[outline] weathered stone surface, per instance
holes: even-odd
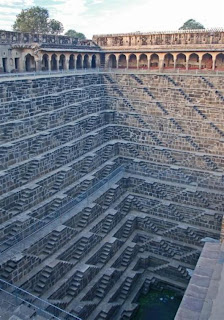
[[[206,77],[207,81],[215,82],[213,90],[200,76],[133,74],[82,73],[78,75],[0,82],[0,95],[2,112],[0,120],[0,186],[0,278],[12,283],[53,304],[86,320],[112,319],[116,315],[117,319],[130,319],[137,307],[136,298],[140,292],[147,293],[152,286],[163,287],[167,284],[183,292],[189,285],[177,315],[177,319],[199,319],[201,314],[211,311],[211,299],[219,293],[218,283],[222,270],[219,241],[224,207],[223,151],[222,98],[216,92],[223,84],[222,77]],[[191,279],[189,274],[198,264]],[[210,238],[213,243],[203,242]]]

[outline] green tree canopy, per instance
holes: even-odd
[[[71,29],[69,29],[65,34],[66,36],[78,38],[78,39],[82,40],[86,39],[85,35],[82,33],[76,32],[75,30]]]
[[[63,32],[64,31],[64,27],[63,27],[62,23],[54,19],[51,19],[49,22],[48,26],[49,30],[50,33],[53,34],[59,34]]]
[[[202,24],[198,22],[193,19],[190,19],[188,20],[184,23],[182,27],[179,28],[179,30],[184,30],[199,29],[205,29],[205,28]]]
[[[58,21],[53,19],[49,19],[49,14],[47,9],[39,7],[40,6],[35,6],[28,9],[23,9],[20,14],[17,15],[16,20],[13,25],[13,30],[16,31],[24,32],[39,33],[44,33],[59,34],[63,32],[63,27],[62,23]]]

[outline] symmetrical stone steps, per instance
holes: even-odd
[[[88,264],[99,265],[104,265],[113,257],[123,244],[124,243],[120,241],[116,239],[116,240],[112,238],[115,241],[105,243],[87,262]]]
[[[67,300],[70,299],[70,301],[81,292],[82,289],[86,287],[91,280],[91,279],[95,277],[99,270],[96,268],[94,268],[86,266],[86,268],[82,271],[78,269],[75,272],[72,268],[72,275],[68,274],[66,274],[70,276],[63,283],[49,298],[52,299],[60,299],[64,300],[63,299]]]
[[[218,239],[224,205],[223,153],[222,118],[223,105],[221,80],[180,75],[126,74],[96,74],[53,77],[15,82],[6,81],[5,88],[0,83],[0,100],[2,104],[2,113],[0,119],[0,138],[3,143],[0,147],[0,204],[1,208],[0,247],[2,254],[0,258],[0,277],[25,289],[63,309],[72,312],[84,320],[130,319],[137,307],[136,298],[154,286],[160,288],[166,283],[185,289],[189,280],[189,270],[193,270],[206,237]],[[100,184],[122,166],[124,170],[113,180]],[[69,207],[71,201],[77,205],[73,208]],[[26,237],[23,245],[21,236]],[[186,80],[185,87],[182,80]]]
[[[53,230],[49,235],[44,238],[40,240],[29,248],[27,251],[28,254],[39,255],[44,256],[46,257],[51,255],[63,246],[69,241],[76,235],[75,231],[69,228],[63,226],[58,228],[60,229],[58,230]]]
[[[67,126],[67,128],[62,126],[58,129],[52,129],[44,132],[44,131],[39,134],[31,136],[27,138],[22,138],[7,144],[2,144],[0,147],[1,156],[2,160],[2,165],[6,167],[13,163],[11,159],[15,158],[15,153],[17,149],[23,148],[24,154],[20,154],[21,159],[19,158],[14,160],[20,161],[28,159],[32,157],[46,152],[51,149],[52,149],[76,139],[81,136],[81,134],[85,135],[89,132],[87,124],[88,120],[75,122],[71,125]],[[107,124],[107,123],[103,114],[102,113],[94,124],[93,130],[102,127]],[[94,136],[90,134],[89,137]],[[84,128],[80,128],[81,125]]]
[[[99,98],[103,96],[105,90],[104,86],[100,85],[91,85],[86,87],[73,89],[68,90],[61,93],[54,93],[49,95],[43,96],[44,95],[11,102],[2,104],[2,112],[0,118],[0,123],[17,120],[21,120],[26,118],[30,116],[37,116],[47,112],[56,110],[64,107],[69,104],[73,104],[74,102],[78,103],[84,100],[88,100],[92,98]],[[23,104],[23,108],[19,107]]]
[[[204,209],[199,209],[195,207],[184,205],[180,205],[174,202],[169,202],[165,203],[164,201],[158,201],[158,199],[152,198],[150,199],[142,197],[137,197],[137,194],[133,201],[133,205],[134,209],[146,213],[150,216],[156,216],[169,221],[176,221],[176,222],[180,221],[188,224],[202,226],[209,229],[220,230],[220,226],[222,218],[221,213],[218,213]]]
[[[187,136],[215,139],[219,140],[223,138],[221,134],[215,130],[211,130],[211,126],[209,122],[201,123],[202,121],[193,119],[189,120],[182,119],[178,119],[178,123],[181,128],[181,132],[178,128],[172,117],[168,123],[167,117],[157,117],[150,114],[146,114],[141,112],[141,108],[139,111],[136,107],[135,109],[141,116],[143,122],[141,122],[136,118],[136,114],[133,112],[128,112],[128,110],[119,110],[117,107],[116,118],[116,123],[124,126],[129,125],[135,127],[140,127],[145,128],[144,122],[148,124],[152,130],[157,132],[160,131],[178,134],[176,135],[184,134]],[[220,130],[224,130],[224,126],[219,122],[216,126],[222,127]]]
[[[83,257],[98,243],[103,239],[99,236],[94,234],[89,237],[90,238],[83,237],[80,239],[66,250],[65,252],[58,256],[58,259],[70,262],[75,262],[79,260]]]
[[[170,113],[166,111],[169,104],[169,99],[171,98],[170,102],[177,101],[177,96],[179,93],[179,98],[185,99],[180,102],[178,99],[178,103],[184,104],[184,101],[186,100],[188,104],[191,103],[193,104],[195,102],[189,97],[193,94],[191,89],[191,94],[189,95],[184,92],[182,88],[177,87],[177,83],[168,75],[164,75],[159,78],[166,77],[169,83],[171,83],[171,88],[167,87],[168,86],[164,87],[164,83],[160,84],[159,90],[155,88],[153,83],[148,87],[143,87],[143,91],[147,93],[150,97],[150,99],[156,99],[155,107],[156,106],[163,110],[164,114],[167,115]],[[209,136],[216,134],[217,137],[223,138],[224,134],[222,124],[214,124],[213,120],[212,118],[212,122],[208,122],[208,125],[212,131]],[[208,119],[209,115],[206,117],[206,109],[202,111],[200,109],[200,102],[197,101],[197,106],[194,105],[190,106],[191,109],[199,115],[198,119]],[[145,78],[143,81],[141,76],[131,75],[137,82],[141,86],[145,86]],[[174,95],[169,96],[173,89],[176,90]],[[203,101],[202,103],[206,104],[206,108],[210,107],[208,103]],[[168,118],[166,121],[172,120],[176,125],[176,120]],[[203,93],[206,98],[207,96],[207,90]],[[163,92],[163,95],[160,94],[162,88]],[[162,97],[162,104],[159,102]],[[179,106],[178,111],[179,113],[181,106]],[[173,114],[173,117],[176,118],[176,114]],[[178,129],[181,129],[181,126],[177,126]],[[135,83],[131,83],[134,88]],[[167,97],[166,94],[168,93],[170,94]],[[139,109],[138,112],[142,112]],[[222,126],[220,131],[220,125]],[[220,93],[221,98],[223,98]],[[217,118],[216,121],[220,119]],[[186,109],[186,106],[183,107]],[[147,89],[150,88],[150,92],[149,89]],[[214,97],[215,101],[215,95]],[[163,116],[163,114],[160,115]],[[125,86],[124,89],[125,91]],[[142,99],[143,101],[143,96]],[[212,102],[213,104],[213,99]],[[165,109],[164,107],[165,104]],[[189,118],[189,113],[188,116]],[[194,117],[195,119],[195,114]],[[178,121],[179,123],[179,118]]]
[[[194,140],[189,136],[185,136],[184,132],[182,128],[177,121],[172,118],[170,119],[166,119],[172,122],[177,128],[177,129],[181,131],[181,137],[187,141],[193,148],[192,150],[201,151],[205,151],[206,153],[206,149],[201,144],[195,143],[195,138]],[[117,94],[121,97],[122,97],[124,102],[128,105],[131,110],[131,111],[135,111],[135,109],[131,103],[125,96],[120,88],[118,88],[116,81],[115,81],[107,75],[105,76],[108,82],[112,84],[112,87]],[[160,137],[150,130],[149,134],[152,139],[151,143],[155,142],[160,145],[164,145],[164,143],[160,138]],[[139,122],[147,128],[149,128],[148,123],[144,121],[143,120],[141,116],[140,116],[136,113],[134,115]],[[166,115],[170,114],[168,112],[163,106],[160,102],[156,101],[156,106],[158,106],[163,111],[165,115]],[[144,88],[146,92],[151,99],[155,99],[154,95],[146,88]],[[130,75],[136,80],[137,78],[137,82],[140,82],[140,84],[144,84],[143,83],[136,75]],[[207,162],[212,168],[216,168],[216,166],[209,158],[209,162]],[[178,136],[175,136],[175,140],[180,139]],[[171,143],[174,138],[173,137],[170,141],[170,143]],[[221,135],[222,137],[222,132],[219,132]],[[180,145],[183,145],[183,141],[182,144]]]
[[[95,84],[102,84],[102,75],[95,73],[90,74],[86,75],[69,75],[57,77],[48,77],[29,80],[30,79],[18,79],[14,81],[12,80],[8,81],[7,78],[4,82],[0,83],[0,96],[1,102],[7,102],[15,100],[21,100],[29,98],[36,96],[44,96],[49,94],[62,92],[66,90],[83,87]]]
[[[113,265],[114,268],[127,268],[128,266],[132,260],[135,254],[137,254],[138,251],[137,248],[132,246],[133,247],[127,247],[115,262]]]
[[[151,196],[168,201],[173,201],[179,203],[197,207],[219,211],[221,212],[223,209],[224,200],[221,192],[217,192],[209,191],[205,189],[201,188],[196,189],[192,188],[189,188],[185,185],[179,184],[167,183],[157,180],[151,179],[149,180],[145,179],[139,179],[137,185],[132,187],[132,192],[138,192],[136,193],[142,192],[143,195]],[[130,177],[130,184],[133,180]]]
[[[175,141],[174,148],[176,144],[179,149],[186,145],[186,149],[188,150],[200,152],[201,151],[205,152],[210,149],[201,144],[199,144],[189,136],[185,136],[183,129],[180,126],[172,117],[171,119],[172,121],[181,132],[182,133],[181,137],[179,136],[175,135],[175,138],[173,137],[169,139],[169,145],[172,145]],[[125,104],[129,107],[131,111],[136,111],[129,99],[127,99],[122,90],[118,86],[117,82],[113,80],[110,76],[106,75],[104,76],[110,84],[112,84],[111,88],[118,94],[118,96],[122,97]],[[156,143],[158,145],[168,146],[161,138],[161,134],[159,135],[150,129],[148,132],[150,138],[149,143],[152,144]],[[147,128],[149,128],[147,122],[143,121],[142,117],[137,114],[133,114],[139,122]],[[209,166],[213,168],[213,169],[217,169],[216,163],[215,165],[210,158],[206,157],[205,160]],[[170,113],[164,108],[160,102],[156,102],[156,105],[163,111],[166,116]],[[152,99],[156,99],[147,88],[144,88],[147,95]],[[142,84],[142,82],[136,75],[131,75],[139,82]],[[179,142],[180,138],[182,138],[183,141]],[[217,145],[221,145],[219,141]],[[163,140],[164,135],[163,133],[162,138]],[[191,149],[188,149],[190,145]],[[188,144],[184,141],[185,140],[186,140]],[[141,137],[138,139],[141,140]],[[208,142],[206,139],[206,143]],[[214,146],[214,142],[212,145]],[[165,135],[168,136],[168,134]]]
[[[165,93],[166,92],[172,93],[172,90],[180,91],[184,85],[184,90],[191,90],[192,97],[199,94],[207,99],[203,101],[208,105],[210,101],[214,104],[218,104],[222,102],[222,101],[215,91],[216,90],[211,90],[211,86],[208,91],[208,85],[207,87],[203,80],[203,77],[197,76],[192,77],[186,76],[173,75],[171,76],[166,74],[162,75],[155,76],[153,75],[149,77],[141,74],[137,75],[133,74],[136,76],[148,87],[153,88],[164,89]],[[132,78],[128,75],[122,77],[118,74],[114,74],[113,77],[118,81],[120,85],[129,86],[134,86],[135,84]],[[213,81],[213,77],[209,82]],[[143,84],[140,81],[139,84]]]
[[[27,274],[34,268],[38,266],[40,264],[41,260],[38,256],[30,255],[22,255],[20,254],[8,260],[5,263],[1,264],[0,270],[1,278],[2,278],[11,283],[12,282],[13,283],[17,282]]]
[[[74,173],[78,171],[73,169],[67,170],[60,184],[56,187],[55,183],[59,183],[57,179],[61,176],[62,172],[60,171],[53,175],[48,175],[48,178],[38,179],[35,184],[31,185],[31,189],[22,187],[18,189],[14,189],[10,194],[6,194],[6,197],[2,197],[2,208],[6,208],[10,216],[10,212],[15,216],[22,212],[22,211],[27,210],[32,206],[33,207],[39,203],[52,196],[63,189],[64,193],[67,197],[67,202],[72,197],[74,197],[78,194],[85,192],[89,188],[99,179],[101,179],[105,176],[105,171],[110,174],[117,166],[116,162],[112,165],[106,166],[105,170],[101,168],[99,174],[96,170],[96,177],[92,176],[92,179],[85,179],[81,176],[77,173],[75,177]],[[28,213],[32,216],[40,218],[40,217],[32,211]],[[11,205],[8,209],[8,202],[14,202],[13,206]],[[63,202],[66,202],[65,198]],[[57,198],[57,195],[54,196]],[[74,182],[77,180],[78,182]]]
[[[28,179],[32,179],[39,166],[41,163],[41,161],[36,160],[32,160],[29,167],[26,168],[28,168],[26,172],[25,177],[26,180],[23,179],[22,182],[28,181]],[[11,187],[9,183],[9,180],[10,176],[5,175],[1,177],[4,184],[4,181],[8,181],[9,187]],[[24,170],[25,168],[21,166],[21,171],[22,169]],[[15,172],[18,174],[19,171],[15,171],[14,169],[14,173]],[[190,175],[193,175],[193,172],[191,172]],[[134,145],[132,145],[132,148],[134,148]],[[132,153],[131,149],[129,149],[131,153]],[[201,179],[202,178],[199,179],[199,183]],[[206,180],[210,180],[210,178]],[[204,181],[204,179],[201,180]],[[186,170],[188,169],[183,169]],[[217,181],[218,177],[216,180]],[[22,180],[17,180],[20,181]],[[133,155],[134,157],[134,154]],[[157,165],[158,167],[158,164]],[[12,172],[13,174],[13,171]],[[22,172],[21,173],[22,175]],[[18,177],[19,179],[19,176]]]
[[[102,299],[108,292],[111,288],[121,276],[121,272],[120,272],[116,270],[109,269],[107,272],[107,274],[103,274],[102,277],[100,277],[99,281],[88,291],[86,295],[83,299],[83,301],[90,301],[94,299]]]
[[[139,174],[154,178],[161,179],[178,183],[183,183],[184,180],[188,185],[190,185],[204,188],[208,187],[209,182],[209,189],[215,189],[222,190],[223,186],[222,185],[222,174],[218,175],[213,175],[212,173],[203,171],[196,170],[192,170],[187,168],[182,168],[174,166],[166,165],[161,165],[157,163],[150,162],[137,160],[132,161],[132,159],[124,159],[124,161],[132,171],[139,172]]]

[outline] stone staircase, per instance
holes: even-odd
[[[67,289],[67,294],[73,297],[77,294],[77,291],[81,284],[83,277],[83,276],[82,272],[77,271],[70,285],[68,291]]]
[[[107,260],[108,261],[109,260],[112,247],[112,244],[110,243],[106,243],[103,247],[99,257],[99,263],[105,264]]]
[[[55,231],[53,231],[52,234],[48,240],[47,243],[44,248],[42,252],[45,254],[50,255],[53,251],[53,249],[59,240],[59,232]]]
[[[203,246],[201,239],[208,237],[217,240],[219,234],[224,203],[223,190],[222,132],[221,97],[221,84],[217,89],[202,79],[205,87],[197,89],[192,83],[197,83],[198,79],[191,82],[189,75],[184,88],[179,82],[186,75],[134,74],[122,74],[114,72],[109,74],[103,73],[99,75],[83,74],[36,79],[42,83],[44,92],[48,92],[47,97],[40,91],[37,97],[25,79],[18,88],[22,95],[11,104],[3,102],[0,118],[0,137],[6,129],[6,136],[0,148],[1,221],[0,238],[14,248],[1,251],[0,277],[29,291],[61,308],[78,315],[81,319],[92,320],[131,319],[137,307],[137,297],[142,293],[147,293],[154,284],[186,287],[189,280],[188,270],[193,270]],[[74,208],[68,206],[76,200],[122,165],[126,170],[122,177],[114,177],[84,201],[79,201]],[[34,233],[29,235],[24,231],[36,223],[40,228]],[[26,236],[23,247],[20,236],[23,232]],[[209,97],[205,97],[205,88],[209,87]],[[59,215],[59,209],[65,206],[66,210]],[[55,91],[56,82],[62,87]],[[16,136],[19,127],[22,131]]]
[[[108,275],[104,275],[100,280],[97,287],[95,294],[95,296],[101,299],[103,298],[106,293],[108,286],[109,288],[111,277]]]
[[[37,284],[36,282],[34,289],[33,287],[33,291],[37,294],[41,294],[50,278],[51,277],[52,269],[51,267],[46,266],[39,277]]]

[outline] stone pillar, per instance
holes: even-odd
[[[56,61],[57,69],[55,70],[59,71],[59,57],[56,57]]]
[[[118,69],[118,65],[119,55],[115,55],[116,59],[116,69]]]
[[[164,58],[163,58],[159,60],[159,70],[162,71],[164,67]]]
[[[109,68],[109,55],[105,55],[105,67],[108,68]],[[96,66],[97,64],[97,60],[98,60],[96,55]],[[97,67],[98,67],[98,66],[97,65]]]
[[[178,57],[174,56],[174,69],[176,69],[176,64],[177,58]]]
[[[189,66],[189,57],[186,57],[186,70],[188,70]]]
[[[76,64],[77,60],[77,56],[74,55],[74,70],[78,69],[77,68]]]
[[[65,69],[63,70],[69,70],[69,59],[66,58],[65,61]]]
[[[202,57],[199,57],[199,70],[201,70],[202,61]]]
[[[148,55],[148,69],[150,69],[151,58],[151,54],[149,57]]]
[[[41,71],[42,69],[42,60],[38,59],[39,60],[35,60],[36,66],[36,71]]]
[[[100,68],[100,55],[98,54],[96,54],[96,68]],[[105,58],[105,63],[107,67],[108,65],[108,60],[107,62]]]
[[[22,72],[26,72],[26,57],[22,55],[21,57],[20,68],[21,73]]]
[[[48,62],[48,71],[51,71],[52,68],[51,63],[51,57],[49,57]]]
[[[84,55],[81,54],[81,68],[79,69],[84,69]]]
[[[215,67],[216,57],[211,57],[213,58],[212,69],[213,70],[215,70]]]

